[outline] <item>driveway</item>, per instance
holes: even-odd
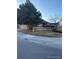
[[[62,41],[61,38],[55,38],[43,37],[30,35],[19,32],[17,34],[17,59],[61,59],[62,53],[62,48],[61,50],[62,43],[61,45]]]

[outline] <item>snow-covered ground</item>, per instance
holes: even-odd
[[[49,37],[45,37],[37,36],[26,34],[19,32],[17,34],[17,39],[22,39],[27,40],[31,42],[32,42],[43,45],[50,47],[61,49],[62,47],[62,38],[57,38]]]

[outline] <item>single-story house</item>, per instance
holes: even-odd
[[[59,23],[50,23],[45,21],[43,22],[37,26],[36,25],[33,29],[33,31],[53,31],[58,29],[58,28],[62,29],[59,27]],[[28,27],[29,29],[28,25],[17,25],[17,28],[20,29],[25,30],[29,30]]]

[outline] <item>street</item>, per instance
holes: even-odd
[[[22,33],[18,32],[17,35],[17,59],[62,59],[62,48],[61,50],[62,46],[61,42],[62,42],[61,38],[57,39],[59,38],[53,38],[45,37],[35,36],[29,35]]]

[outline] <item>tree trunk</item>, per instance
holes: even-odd
[[[29,30],[33,32],[34,32],[34,29],[32,25],[29,25]]]

